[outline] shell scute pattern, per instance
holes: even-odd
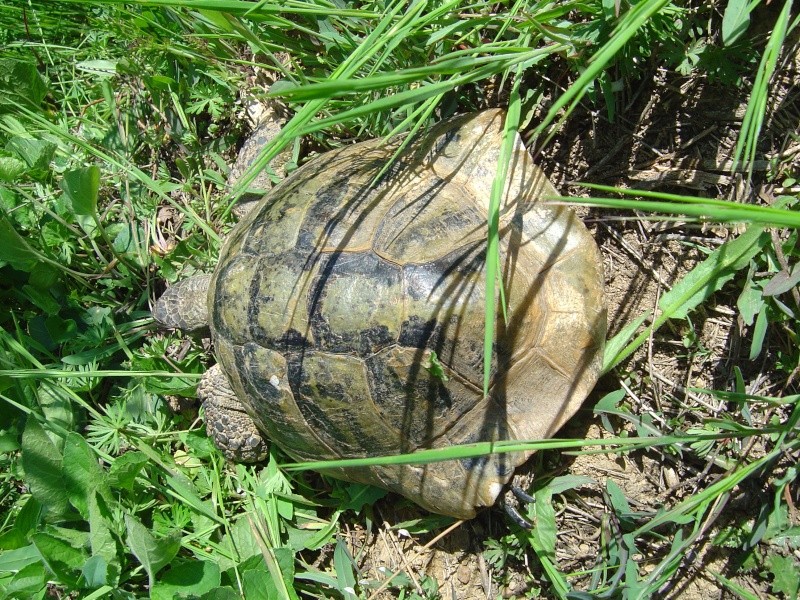
[[[457,183],[448,183],[437,177],[431,177],[404,191],[403,195],[394,202],[377,230],[373,244],[374,251],[388,260],[403,264],[415,263],[422,264],[438,259],[444,253],[485,239],[485,218],[476,207],[461,200],[468,197],[468,190]]]
[[[400,432],[381,419],[373,402],[365,365],[360,359],[346,354],[327,354],[311,352],[302,356],[293,356],[290,360],[289,380],[296,391],[295,399],[309,426],[326,445],[336,449],[337,457],[362,457],[373,448],[379,452],[397,448],[400,444]]]
[[[311,286],[313,293],[310,308],[312,329],[318,349],[336,352],[352,352],[363,357],[374,353],[397,340],[403,313],[402,274],[398,267],[385,261],[371,252],[343,253],[329,253],[320,263],[318,271]]]
[[[241,367],[231,379],[232,386],[239,393],[247,393],[250,403],[258,406],[258,411],[250,413],[259,429],[293,449],[293,455],[302,460],[316,460],[322,458],[332,458],[339,456],[321,440],[307,425],[305,416],[297,405],[294,392],[289,383],[288,360],[279,353],[262,347],[252,342],[218,352],[220,360],[231,359]],[[273,385],[276,378],[279,386]]]
[[[501,275],[509,306],[509,322],[498,319],[489,397],[482,394],[483,368],[485,228],[488,199],[502,137],[502,112],[492,111],[447,123],[413,142],[400,169],[372,184],[397,145],[379,147],[376,141],[344,148],[310,163],[274,189],[237,229],[223,251],[208,294],[218,358],[238,396],[258,427],[289,454],[303,460],[390,454],[476,441],[537,438],[551,435],[575,412],[598,376],[605,328],[601,266],[594,243],[579,220],[565,207],[542,206],[539,197],[555,193],[517,139],[501,216]],[[516,453],[448,463],[332,470],[338,477],[382,486],[401,493],[432,511],[471,518],[478,507],[490,505],[526,454]],[[447,378],[436,377],[429,366],[435,351]]]
[[[480,398],[480,394],[470,396],[462,381],[452,370],[445,370],[455,380],[446,384],[440,379],[418,371],[426,369],[425,365],[429,359],[430,353],[417,348],[393,346],[366,360],[369,374],[372,394],[376,407],[385,421],[393,424],[401,433],[401,449],[411,451],[443,435],[461,415],[471,409]]]
[[[254,287],[251,292],[250,300],[249,325],[251,339],[267,347],[288,350],[295,347],[303,348],[314,344],[313,331],[310,325],[307,290],[310,283],[306,278],[298,280],[297,271],[292,265],[300,259],[290,253],[282,261],[273,257],[262,259],[259,263],[259,271],[253,274]]]
[[[423,265],[410,265],[405,269],[406,279],[405,295],[407,320],[404,324],[402,339],[406,345],[429,348],[435,351],[442,362],[448,365],[474,385],[482,387],[483,373],[483,317],[485,294],[483,269],[485,260],[483,247],[476,244],[449,253],[439,259]]]

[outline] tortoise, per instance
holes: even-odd
[[[197,390],[204,403],[208,434],[229,459],[253,461],[264,457],[262,433],[296,461],[388,455],[481,441],[538,439],[552,436],[578,409],[599,377],[606,324],[602,263],[598,248],[585,226],[568,207],[542,202],[557,193],[516,136],[500,208],[498,277],[508,310],[497,317],[488,396],[483,394],[488,201],[502,144],[505,112],[495,109],[444,121],[410,143],[389,169],[385,169],[401,141],[368,141],[333,150],[310,161],[272,189],[230,233],[213,274],[188,279],[169,288],[154,306],[154,317],[165,325],[189,330],[209,324],[218,364],[207,372]],[[325,473],[349,481],[374,485],[401,494],[431,512],[471,519],[479,508],[492,505],[529,453],[519,452],[431,464],[328,469]]]

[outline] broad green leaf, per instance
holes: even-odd
[[[748,279],[742,291],[737,300],[737,307],[744,323],[748,326],[752,326],[756,317],[764,305],[762,290],[753,284],[752,280]]]
[[[199,600],[241,600],[242,596],[229,586],[221,586],[209,591],[201,596]]]
[[[81,571],[86,587],[92,588],[96,588],[107,584],[108,580],[108,565],[103,557],[95,554],[86,561]]]
[[[10,189],[6,186],[0,186],[0,215],[4,215],[9,214],[17,208],[23,202],[19,195],[14,190]]]
[[[749,356],[749,360],[755,360],[761,353],[768,326],[768,320],[767,316],[766,305],[763,305],[760,310],[756,318],[755,325],[752,332],[752,339]]]
[[[613,432],[617,430],[612,424],[608,417],[609,414],[617,414],[621,411],[618,407],[619,403],[624,399],[627,393],[623,388],[609,393],[604,396],[597,403],[594,408],[594,413],[600,416],[603,426],[608,432]]]
[[[324,572],[316,571],[305,571],[297,574],[296,579],[304,581],[313,581],[335,590],[337,583],[336,578]],[[404,577],[409,585],[413,582],[402,572],[393,580],[399,585],[403,585]]]
[[[584,485],[588,485],[596,483],[596,480],[590,477],[578,475],[563,475],[555,478],[546,485],[552,495],[563,493],[565,491],[577,488]]]
[[[307,523],[302,519],[302,513],[298,511],[297,516],[297,521],[298,527],[290,525],[286,528],[288,536],[287,545],[297,551],[306,549],[311,550],[317,550],[331,543],[335,537],[339,528],[339,524],[338,520],[341,512],[337,510],[334,514],[327,518],[328,520],[320,529],[309,529],[303,526]],[[453,519],[449,519],[442,527],[450,524]],[[428,531],[436,527],[430,527],[425,530]],[[311,520],[316,522],[316,518]]]
[[[663,295],[659,303],[661,310],[670,318],[678,319],[687,317],[690,312],[735,276],[737,272],[748,267],[751,259],[765,248],[770,242],[769,234],[765,233],[762,227],[751,226],[746,232],[722,245],[691,271],[668,292]]]
[[[549,486],[536,491],[535,496],[535,503],[530,507],[529,514],[533,519],[534,528],[530,533],[533,540],[536,540],[536,553],[540,560],[544,557],[551,561],[555,562],[555,553],[557,528],[555,518],[555,511],[552,502],[552,491]]]
[[[642,580],[639,579],[637,571],[639,566],[637,560],[628,560],[624,566],[625,577],[624,575],[622,588],[625,594],[624,598],[632,598],[643,600],[651,596],[644,588]],[[631,540],[631,536],[623,536],[624,542],[629,548],[636,548]]]
[[[31,544],[26,546],[0,553],[0,573],[5,572],[10,572],[15,573],[23,569],[29,565],[39,562],[41,557],[35,545]]]
[[[61,183],[61,187],[70,202],[75,213],[79,215],[90,216],[96,215],[97,209],[97,202],[100,179],[100,169],[96,166],[87,167],[65,172]]]
[[[59,345],[76,337],[78,333],[78,326],[74,319],[65,319],[57,315],[52,315],[45,319],[45,327],[51,339],[54,343]],[[28,289],[30,286],[26,286]]]
[[[5,550],[17,549],[29,545],[28,536],[36,527],[40,520],[42,512],[42,507],[36,498],[32,496],[27,499],[17,515],[12,527],[4,532],[0,537],[0,549]],[[3,553],[0,557],[6,557]]]
[[[31,540],[39,552],[42,560],[50,572],[55,575],[59,584],[73,587],[77,586],[80,571],[87,560],[87,556],[79,549],[73,546],[65,540],[45,532],[40,532],[31,536]]]
[[[0,260],[8,263],[15,268],[22,271],[30,272],[39,264],[40,260],[39,254],[35,252],[25,239],[19,235],[11,223],[4,214],[0,214]]]
[[[161,574],[158,581],[151,590],[151,600],[170,600],[184,596],[198,596],[206,593],[220,586],[221,580],[220,570],[216,563],[202,560],[200,561],[182,562]]]
[[[95,492],[104,487],[105,473],[98,463],[96,455],[83,437],[70,431],[65,439],[64,452],[63,477],[66,485],[66,489],[70,502],[80,513],[84,519],[88,519],[90,498],[93,498]]]
[[[7,150],[14,153],[26,163],[29,168],[36,170],[46,170],[55,153],[56,145],[52,142],[31,138],[19,136],[14,136],[8,142],[6,146]]]
[[[539,561],[541,567],[554,589],[555,596],[562,598],[566,596],[569,586],[564,576],[557,568],[555,562],[555,549],[557,529],[555,518],[555,513],[552,503],[552,495],[549,488],[545,487],[537,491],[535,495],[536,502],[528,506],[528,517],[535,526],[527,532],[528,539]]]
[[[137,240],[141,243],[146,237],[144,230],[135,223],[117,223],[107,228],[107,236],[112,239],[112,243],[115,253],[126,257],[134,261],[141,266],[141,260],[137,245]]]
[[[47,513],[55,517],[64,516],[69,513],[69,507],[68,498],[62,474],[62,457],[55,445],[35,417],[29,416],[22,437],[22,464],[31,493],[41,504]]]
[[[627,499],[621,488],[611,479],[606,479],[606,490],[612,507],[618,516],[623,517],[630,514],[631,510]]]
[[[27,169],[26,163],[17,158],[10,156],[0,156],[0,181],[10,183],[17,180]]]
[[[19,448],[18,437],[16,434],[9,432],[0,433],[0,453],[16,452]],[[8,377],[0,377],[0,392],[12,386]],[[2,422],[0,422],[0,426],[2,426]]]
[[[55,300],[49,290],[43,290],[27,284],[22,286],[22,290],[30,301],[33,304],[50,316],[55,315],[61,310],[61,304]]]
[[[275,592],[275,587],[272,579],[261,557],[257,557],[262,560],[258,563],[261,568],[240,568],[243,596],[249,600],[277,600],[278,596]]]
[[[773,576],[772,591],[784,598],[797,598],[800,593],[800,562],[792,556],[781,556],[776,554],[772,554],[766,558],[765,562]]]
[[[238,562],[242,562],[253,556],[260,555],[260,548],[247,519],[244,515],[239,517],[229,530],[229,534],[227,540],[231,546],[232,555],[236,557]]]
[[[341,510],[352,510],[356,512],[361,511],[364,506],[371,506],[378,500],[386,496],[387,492],[383,489],[367,485],[354,483],[344,487],[347,494],[347,498],[338,508]]]
[[[800,263],[795,263],[790,270],[783,270],[774,275],[764,287],[763,292],[765,296],[776,296],[787,292],[797,287],[800,283]]]
[[[606,21],[613,22],[619,16],[619,12],[620,4],[615,0],[602,0],[603,15]]]
[[[125,520],[127,532],[126,541],[129,548],[140,562],[148,574],[151,587],[155,584],[155,574],[172,561],[180,548],[180,533],[176,532],[164,538],[156,538],[150,532],[140,521],[130,514],[125,514]]]
[[[295,590],[294,581],[295,574],[294,553],[290,548],[263,548],[262,552],[268,568],[268,573],[271,575],[269,584],[267,588],[269,598],[274,598],[280,600],[299,600],[298,596]]]
[[[595,413],[608,412],[615,413],[618,411],[617,407],[618,405],[626,395],[627,392],[623,389],[619,389],[609,393],[602,397],[595,405]]]
[[[37,562],[26,566],[14,575],[9,582],[4,584],[0,590],[3,594],[2,598],[37,598],[43,592],[48,579],[48,574],[43,563],[39,561],[37,556]]]
[[[47,93],[46,85],[35,64],[31,62],[9,58],[2,58],[0,62],[0,112],[4,111],[18,103],[26,103],[32,108],[38,107]]]
[[[39,384],[37,392],[37,400],[43,415],[48,423],[66,430],[72,430],[75,425],[75,415],[71,397],[60,382],[44,381]]]
[[[93,557],[100,557],[106,562],[106,584],[116,584],[120,571],[119,558],[117,554],[117,543],[113,533],[116,523],[98,491],[89,498],[88,507],[88,519],[90,535],[90,546]]]
[[[346,546],[341,538],[337,540],[334,552],[334,569],[337,579],[337,588],[346,600],[355,600],[356,596],[355,592],[356,578],[353,560]]]
[[[750,15],[749,0],[729,0],[723,16],[722,26],[721,30],[722,34],[722,41],[725,46],[730,46],[743,35],[749,26],[750,20]]]

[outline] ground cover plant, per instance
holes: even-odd
[[[791,2],[543,2],[498,3],[185,0],[43,2],[12,0],[0,5],[0,296],[6,309],[0,312],[0,588],[1,597],[428,598],[797,597],[800,586],[800,523],[798,515],[798,215],[799,97],[798,16]],[[230,210],[260,169],[285,146],[292,166],[331,146],[421,128],[448,115],[489,106],[507,106],[509,131],[520,129],[539,163],[592,228],[604,254],[610,304],[606,375],[584,410],[556,440],[533,442],[531,530],[522,530],[493,510],[466,524],[424,513],[377,490],[323,478],[273,449],[268,461],[258,466],[228,465],[210,443],[190,397],[210,358],[207,344],[154,327],[149,306],[165,285],[212,267],[220,241],[235,221]],[[249,102],[279,96],[292,118],[237,185],[227,183],[230,164],[250,128],[246,115]],[[439,459],[487,451],[473,446],[437,454]],[[488,306],[488,325],[500,309]]]

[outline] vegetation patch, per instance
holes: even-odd
[[[7,0],[0,8],[0,303],[0,551],[0,598],[100,597],[305,598],[614,598],[797,597],[800,590],[799,450],[798,236],[800,69],[797,9],[787,2],[673,3],[665,0],[476,4],[461,2],[249,2],[237,0]],[[520,130],[536,160],[588,225],[602,248],[610,306],[605,375],[579,415],[554,440],[532,441],[528,491],[536,500],[521,507],[535,527],[523,530],[494,508],[465,523],[433,515],[381,490],[329,479],[290,461],[273,446],[266,462],[253,466],[227,464],[206,435],[194,390],[211,357],[208,341],[158,329],[150,308],[167,284],[210,269],[235,218],[231,210],[275,156],[288,151],[287,172],[328,148],[403,132],[412,136],[448,116],[495,106],[507,108],[509,131]],[[229,176],[235,157],[254,126],[248,118],[254,104],[280,102],[288,122],[233,184]],[[432,457],[441,459],[492,450],[456,447]],[[424,367],[446,379],[436,356]],[[487,323],[502,314],[502,307],[489,307]]]

